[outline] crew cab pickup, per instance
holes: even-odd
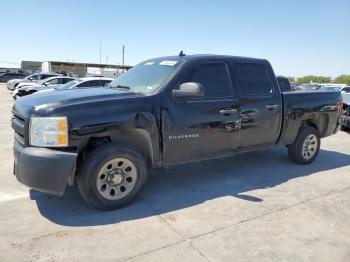
[[[271,65],[268,60],[229,56],[205,55],[182,55],[150,59],[137,65],[110,83],[109,87],[44,93],[40,93],[18,99],[13,107],[12,126],[15,132],[14,153],[14,174],[21,183],[40,191],[62,195],[67,184],[72,185],[75,180],[81,194],[87,203],[101,210],[113,210],[129,203],[141,189],[147,178],[147,169],[228,156],[269,146],[287,145],[290,159],[299,164],[309,164],[315,159],[319,151],[321,138],[334,134],[339,129],[342,110],[342,100],[339,92],[281,92]]]

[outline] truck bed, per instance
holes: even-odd
[[[334,133],[337,129],[339,125],[340,107],[341,94],[337,91],[299,91],[295,92],[284,92],[281,94],[283,102],[283,115],[281,135],[278,143],[287,145],[292,143],[297,135],[301,123],[305,122],[317,128],[320,133],[321,137],[325,137]]]

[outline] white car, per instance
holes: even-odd
[[[17,86],[19,83],[26,82],[32,82],[36,83],[44,79],[54,76],[58,76],[58,74],[52,74],[40,73],[38,74],[33,74],[26,77],[22,79],[15,79],[9,80],[6,84],[8,90],[14,90]]]
[[[16,99],[17,97],[21,97],[27,95],[40,91],[44,90],[51,89],[58,87],[70,82],[76,78],[64,76],[56,76],[54,77],[50,77],[41,81],[37,83],[31,82],[25,82],[19,83],[13,93],[13,98]]]
[[[97,77],[88,77],[84,78],[81,78],[73,80],[64,85],[55,88],[51,88],[37,92],[40,93],[57,90],[67,90],[83,88],[95,88],[104,87],[108,86],[109,83],[114,80],[113,78]]]

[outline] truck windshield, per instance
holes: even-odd
[[[128,89],[133,92],[138,93],[148,93],[159,89],[166,80],[175,70],[179,66],[180,62],[175,60],[157,59],[155,60],[150,60],[141,63],[135,66],[122,75],[120,76],[110,83],[109,88],[121,88]]]

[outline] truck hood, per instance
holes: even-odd
[[[109,100],[120,99],[126,97],[132,97],[136,96],[135,94],[121,89],[93,88],[88,88],[86,89],[58,90],[47,92],[41,92],[19,98],[16,102],[13,109],[14,111],[23,116],[29,116],[33,114],[33,111],[52,109],[60,106],[90,102],[95,102],[103,100]]]

